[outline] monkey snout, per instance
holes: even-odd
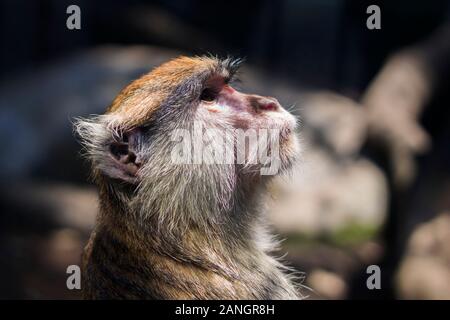
[[[277,99],[270,97],[254,96],[252,96],[248,99],[251,101],[249,101],[253,108],[257,111],[279,111],[281,108],[281,106],[277,100]]]

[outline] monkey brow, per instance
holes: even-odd
[[[233,85],[234,84],[238,84],[242,83],[242,81],[240,77],[240,70],[238,69],[236,69],[232,71],[234,72],[229,72],[227,76],[224,79],[225,83]]]
[[[226,69],[228,71],[230,80],[236,75],[240,67],[244,61],[245,60],[241,58],[237,58],[227,57],[227,58],[221,61],[222,67]]]
[[[234,74],[226,78],[225,79],[225,83],[230,84],[228,85],[233,85],[242,84],[243,82],[244,81],[240,78],[238,73],[234,73]]]

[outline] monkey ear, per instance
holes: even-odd
[[[133,130],[122,134],[120,139],[110,142],[108,158],[101,166],[102,171],[111,178],[134,184],[138,182],[138,172],[142,164],[140,152],[142,140],[142,133],[140,129],[133,129]]]
[[[74,122],[74,128],[80,139],[85,156],[90,159],[94,167],[110,178],[129,183],[135,184],[139,182],[139,172],[142,162],[142,142],[143,134],[140,128],[130,130],[118,135],[112,133],[116,130],[112,130],[110,126],[112,120],[110,116],[93,116],[89,118],[76,118]]]

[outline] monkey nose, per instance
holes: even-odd
[[[277,99],[270,97],[255,96],[251,101],[252,106],[258,111],[279,111],[281,107],[281,106],[277,100]]]

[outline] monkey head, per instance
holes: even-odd
[[[220,223],[242,202],[242,198],[251,197],[253,192],[272,175],[288,169],[296,158],[299,149],[295,133],[296,121],[274,98],[242,93],[233,88],[232,83],[239,65],[237,60],[208,57],[180,57],[164,64],[133,82],[120,93],[104,115],[77,120],[75,125],[83,143],[86,154],[92,163],[94,179],[100,187],[101,196],[107,196],[109,201],[118,202],[117,205],[137,214],[141,219],[156,215],[159,223],[173,226],[192,223]],[[261,170],[273,167],[275,171],[261,174]]]

